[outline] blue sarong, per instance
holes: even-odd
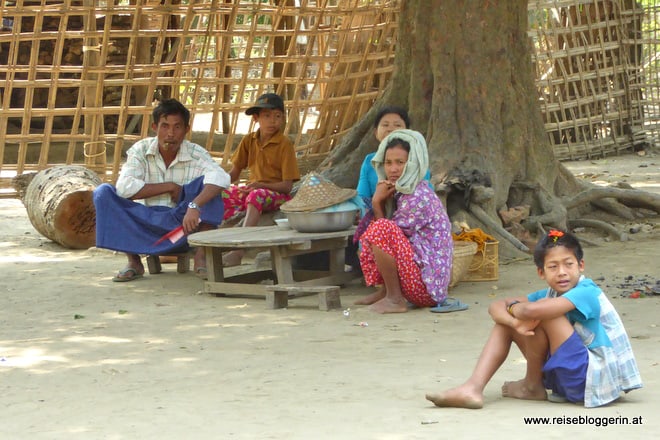
[[[546,389],[550,389],[554,393],[564,397],[571,402],[584,402],[587,370],[589,362],[588,350],[577,333],[573,332],[571,336],[559,346],[555,353],[551,355],[543,367],[543,381]]]
[[[184,252],[189,249],[186,236],[174,243],[167,239],[156,245],[155,244],[162,236],[181,225],[186,212],[188,203],[194,199],[203,189],[203,175],[182,186],[180,198],[176,206],[172,208],[164,206],[153,206],[149,207],[117,195],[115,188],[109,184],[102,184],[94,190],[93,199],[96,211],[96,247],[109,249],[134,254],[142,254],[153,255],[171,253]],[[200,218],[202,222],[216,226],[222,221],[224,206],[221,196],[217,196],[200,208]]]

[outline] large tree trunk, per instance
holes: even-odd
[[[428,142],[431,172],[438,192],[445,192],[447,206],[451,219],[467,221],[472,226],[484,227],[500,239],[503,255],[512,256],[527,248],[503,228],[497,211],[522,204],[531,206],[531,214],[526,223],[527,229],[540,229],[546,226],[567,228],[568,211],[560,199],[583,189],[576,179],[556,160],[544,129],[535,87],[531,59],[531,43],[527,36],[527,0],[493,1],[460,0],[456,1],[408,0],[403,3],[394,72],[390,84],[374,107],[322,164],[324,174],[340,186],[354,187],[364,155],[377,147],[371,129],[376,111],[384,105],[400,105],[409,109],[413,129],[423,132]]]
[[[413,128],[423,133],[427,139],[433,183],[452,183],[447,201],[451,218],[461,218],[471,224],[484,224],[483,214],[497,221],[497,211],[508,204],[512,184],[517,180],[533,182],[541,193],[554,194],[554,185],[559,174],[559,167],[545,133],[536,97],[527,29],[527,0],[500,2],[466,0],[457,1],[407,0],[404,4],[400,21],[406,28],[399,33],[394,75],[387,91],[374,109],[386,104],[399,104],[409,109]],[[346,171],[360,169],[354,165],[373,147],[374,142],[366,142],[354,151],[355,140],[348,139],[334,151],[331,158],[353,156],[327,172],[341,186],[354,186],[356,174]],[[475,187],[492,187],[479,201],[476,219],[465,192],[471,193]],[[369,123],[365,132],[356,131],[352,134],[360,140],[368,134]],[[366,119],[373,120],[374,115],[367,115]],[[348,155],[342,149],[353,150]]]

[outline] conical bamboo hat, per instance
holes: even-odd
[[[313,211],[331,206],[353,198],[357,193],[355,189],[348,189],[339,187],[324,177],[316,173],[312,172],[304,177],[295,196],[290,200],[281,205],[280,209],[284,212],[304,212]]]

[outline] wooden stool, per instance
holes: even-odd
[[[177,273],[187,273],[190,269],[190,259],[194,254],[191,252],[187,252],[183,253],[165,254],[161,256],[173,256],[177,258]],[[147,265],[149,274],[158,274],[162,272],[162,266],[160,260],[160,255],[147,255]]]
[[[338,309],[342,308],[340,299],[339,286],[327,285],[320,286],[306,285],[279,284],[265,286],[266,292],[266,304],[268,309],[277,309],[287,307],[289,297],[293,298],[297,296],[305,296],[311,294],[318,293],[319,305],[319,310],[326,311],[334,309]]]

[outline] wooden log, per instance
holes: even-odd
[[[96,218],[92,195],[93,190],[102,183],[98,175],[85,167],[76,165],[65,165],[50,168],[37,173],[27,187],[23,201],[30,220],[35,229],[44,236],[65,247],[76,249],[86,249],[95,245],[95,226]]]

